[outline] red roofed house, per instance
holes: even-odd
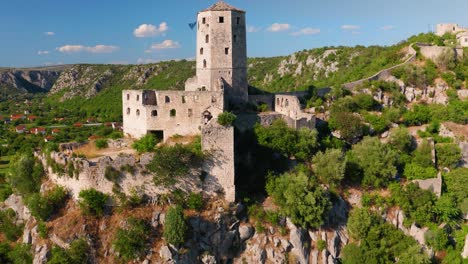
[[[31,121],[35,121],[38,117],[34,115],[29,115],[27,118],[27,120]]]
[[[48,135],[50,136],[46,136],[44,139],[45,142],[49,142],[53,140],[54,138],[55,137]]]
[[[16,128],[16,132],[20,134],[25,133],[26,127],[23,125],[18,126]]]
[[[62,130],[56,128],[52,130],[52,134],[54,135],[60,133],[61,131]]]
[[[73,126],[78,128],[83,126],[83,124],[79,122],[78,122],[73,125]]]
[[[46,133],[46,129],[41,127],[37,127],[39,128],[34,128],[30,129],[30,133],[33,134],[37,135],[40,134],[44,134]]]
[[[11,120],[14,121],[21,119],[25,119],[26,118],[25,115],[21,114],[12,114],[11,116]]]

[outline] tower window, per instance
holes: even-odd
[[[127,94],[127,100],[130,100],[130,94]]]
[[[205,60],[203,60],[203,68],[206,68],[207,66],[207,61]]]
[[[152,118],[153,117],[156,117],[158,114],[157,110],[153,110],[151,113]]]
[[[229,53],[229,48],[225,48],[225,54],[228,55]]]
[[[176,110],[175,109],[171,109],[170,112],[170,117],[175,117],[176,115]]]
[[[240,17],[237,17],[236,22],[238,26],[240,23]]]
[[[192,117],[193,115],[193,110],[192,109],[188,109],[188,117]]]
[[[131,111],[131,109],[129,108],[127,108],[127,115],[129,115]]]
[[[204,16],[202,19],[202,24],[206,24],[206,18]]]
[[[219,23],[224,23],[224,18],[225,17],[221,16],[219,18]]]
[[[140,114],[140,110],[138,108],[136,111],[136,115],[139,116]]]
[[[186,103],[186,99],[185,96],[182,96],[182,103],[186,104],[184,103]]]
[[[236,42],[237,42],[237,35],[234,35],[233,37],[233,41]]]
[[[169,96],[165,96],[165,103],[170,103],[170,97]]]
[[[208,43],[209,43],[209,35],[206,35],[205,38],[205,42]]]
[[[200,55],[203,55],[204,49],[202,48],[200,48]]]
[[[137,95],[136,101],[139,101],[140,97],[141,96]]]

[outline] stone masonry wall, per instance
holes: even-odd
[[[222,91],[215,92],[203,91],[153,91],[155,90],[143,91],[125,90],[123,93],[123,109],[124,133],[136,138],[140,138],[149,132],[156,131],[163,131],[164,141],[175,134],[186,135],[195,135],[200,133],[201,128],[209,117],[216,117],[223,112],[224,106],[224,95]]]
[[[213,119],[209,124],[204,127],[202,133],[202,149],[208,152],[210,157],[203,165],[202,169],[206,174],[204,182],[204,190],[209,193],[224,193],[224,197],[227,202],[235,202],[235,184],[234,149],[234,129],[232,126],[226,127],[220,125]]]

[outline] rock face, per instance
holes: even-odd
[[[48,92],[52,87],[55,82],[61,73],[60,69],[52,70],[42,69],[38,69],[28,70],[8,70],[0,71],[0,88],[5,87],[13,89],[18,92],[23,93],[30,92],[28,93]]]
[[[31,216],[31,214],[28,208],[24,205],[22,197],[18,195],[14,194],[13,194],[4,201],[4,208],[7,209],[9,208],[13,210],[16,214],[16,222],[19,223],[23,223],[27,221]]]

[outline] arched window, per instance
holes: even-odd
[[[228,55],[229,53],[229,48],[225,48],[225,54]]]
[[[205,42],[208,43],[209,43],[209,35],[207,34],[205,38]]]
[[[186,102],[186,97],[184,96],[182,96],[182,103],[185,104]]]
[[[138,108],[136,111],[136,115],[139,116],[140,116],[140,110]]]
[[[207,66],[207,61],[205,60],[203,60],[203,68],[206,68]]]
[[[153,110],[151,113],[152,118],[153,117],[156,117],[158,114],[157,110]]]
[[[176,115],[176,110],[175,109],[171,109],[170,112],[170,117],[175,117]]]
[[[127,115],[129,115],[131,113],[131,109],[129,108],[128,107],[126,113],[127,111]]]
[[[136,100],[139,101],[140,97],[138,94]]]
[[[127,94],[127,100],[130,100],[130,94]]]
[[[204,49],[202,48],[200,48],[200,55],[203,55]]]
[[[165,103],[170,103],[170,97],[169,96],[165,96]]]

